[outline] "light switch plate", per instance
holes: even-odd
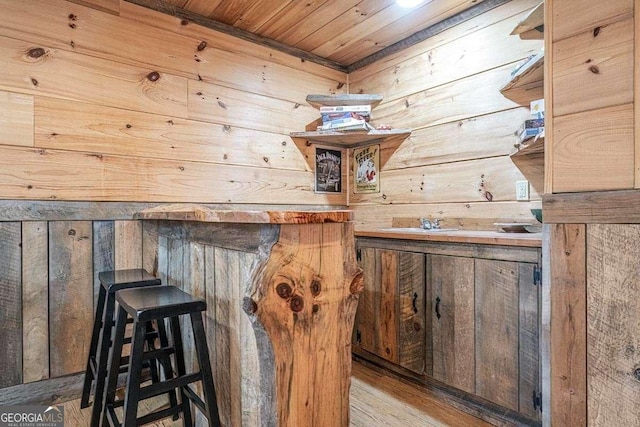
[[[528,201],[529,199],[529,182],[525,180],[523,181],[516,181],[516,200],[521,201]]]

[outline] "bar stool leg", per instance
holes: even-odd
[[[96,364],[96,370],[98,369],[97,360],[97,350],[100,334],[103,324],[103,317],[104,305],[106,297],[106,292],[103,286],[100,286],[96,310],[96,314],[94,318],[94,322],[92,335],[85,373],[81,399],[81,408],[87,408],[89,405],[89,401],[92,383],[94,378],[91,364],[92,358]]]
[[[102,414],[102,426],[110,426],[107,416],[108,406],[112,406],[115,401],[115,396],[117,388],[117,384],[122,350],[126,326],[127,317],[127,313],[121,306],[118,312],[113,343],[108,359],[108,376],[105,394],[101,405],[94,404],[94,410],[101,410]],[[91,427],[98,427],[100,423],[94,422],[93,415],[92,418]]]
[[[197,355],[201,373],[205,407],[208,419],[208,426],[215,427],[221,426],[218,409],[216,396],[216,392],[213,380],[205,333],[203,325],[202,316],[200,312],[190,314]]]
[[[169,346],[168,338],[164,319],[158,319],[156,320],[160,343],[160,348],[165,348]],[[166,380],[172,379],[174,377],[173,372],[170,356],[169,356],[159,358],[159,364],[163,367],[164,375]],[[169,399],[171,407],[177,406],[177,399],[176,394],[174,389],[169,394]],[[174,421],[179,418],[179,414],[175,414],[173,418]]]
[[[145,341],[147,346],[147,350],[150,351],[155,350],[155,339],[150,334],[154,331],[152,322],[148,321],[146,324],[146,336]],[[154,359],[150,359],[148,362],[150,370],[150,374],[152,383],[158,383],[160,380],[159,373],[160,373],[157,361]]]
[[[171,330],[173,339],[173,345],[175,349],[175,353],[177,373],[178,377],[184,376],[186,373],[182,339],[181,334],[179,321],[179,317],[170,317]],[[183,387],[180,387],[180,397],[183,414],[183,424],[186,426],[193,426],[190,405],[190,400],[188,399]]]
[[[96,368],[95,389],[94,402],[92,410],[91,425],[97,425],[102,410],[101,406],[103,399],[105,382],[107,371],[107,362],[109,355],[109,350],[111,339],[111,333],[113,329],[113,321],[115,310],[115,299],[107,297],[103,312],[102,323],[102,328],[100,332],[100,339],[99,346],[97,350],[96,361]],[[120,359],[117,360],[119,365]]]
[[[133,335],[129,364],[127,382],[127,391],[124,404],[124,416],[122,424],[123,427],[135,427],[137,424],[137,412],[140,393],[140,387],[141,379],[139,374],[142,370],[143,360],[144,346],[146,334],[146,324],[135,321]]]

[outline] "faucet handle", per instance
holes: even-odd
[[[440,221],[441,223],[442,219],[434,219],[432,223],[433,228],[438,229],[440,228]]]
[[[421,224],[421,228],[426,229],[430,229],[433,227],[433,223],[427,218],[423,217],[421,219],[420,217]]]

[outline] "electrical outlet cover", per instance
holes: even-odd
[[[529,182],[525,180],[526,181],[517,181],[516,184],[516,200],[521,201],[528,201],[529,199]]]

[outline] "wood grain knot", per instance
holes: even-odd
[[[76,231],[74,229],[70,229],[68,232],[69,237],[70,236],[74,236],[76,235]]]
[[[322,289],[322,287],[321,283],[318,279],[314,279],[311,284],[311,287],[310,287],[312,295],[315,297],[317,297],[320,293]]]
[[[296,295],[291,298],[290,305],[290,307],[292,311],[297,313],[303,310],[304,308],[304,301],[302,297],[298,295]]]
[[[160,78],[160,74],[156,71],[152,71],[154,72],[151,72],[146,76],[149,81],[155,82],[159,80]]]
[[[599,66],[593,65],[589,67],[589,69],[592,73],[596,74],[600,74]]]
[[[206,41],[202,41],[198,46],[197,49],[198,51],[202,51],[207,47],[207,43]]]
[[[243,300],[243,309],[245,313],[252,314],[256,313],[257,309],[257,304],[253,299],[249,297],[245,297]]]
[[[419,332],[421,329],[421,325],[419,323],[415,322],[413,324],[413,329],[417,332]]]
[[[493,200],[493,196],[491,192],[487,191],[488,192],[485,192],[484,196],[487,201],[491,201]]]
[[[349,288],[352,295],[357,295],[361,293],[363,291],[364,287],[364,279],[362,270],[360,269],[354,278],[353,278]]]
[[[38,47],[39,48],[35,48],[29,49],[29,51],[27,53],[30,58],[32,58],[36,59],[46,54],[46,52],[44,48]]]
[[[597,37],[600,33],[602,27],[598,26],[599,27],[595,27],[593,31],[593,37]]]
[[[320,307],[318,304],[314,304],[312,307],[312,311],[314,314],[318,312]]]
[[[293,291],[291,287],[288,283],[279,283],[276,287],[276,292],[278,296],[284,299],[288,299],[292,297]]]
[[[639,367],[635,369],[633,375],[634,373],[634,377],[639,381],[640,381],[640,367]]]

